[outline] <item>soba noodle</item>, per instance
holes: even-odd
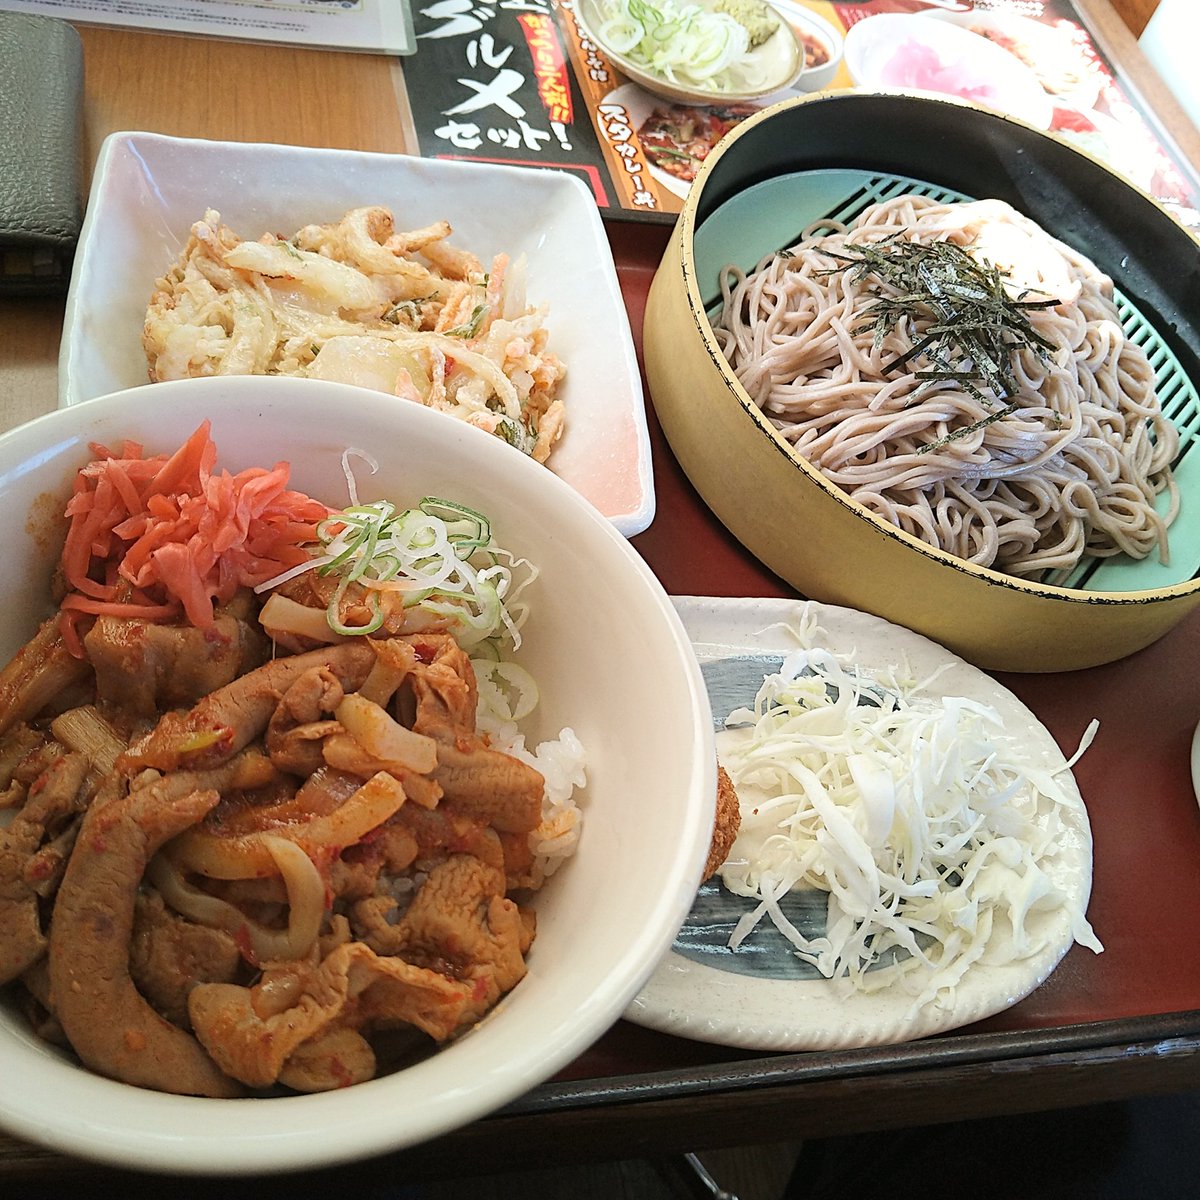
[[[1152,368],[1141,348],[1125,337],[1112,297],[1112,281],[1093,264],[999,200],[947,204],[908,194],[870,207],[848,228],[828,222],[814,226],[791,251],[765,257],[749,275],[732,266],[722,273],[723,310],[714,327],[721,348],[747,392],[799,454],[857,501],[910,534],[968,561],[1023,577],[1057,578],[1085,556],[1167,554],[1166,533],[1178,502],[1169,466],[1178,449],[1179,433],[1159,409]],[[872,303],[897,294],[887,281],[834,256],[890,239],[926,244],[946,240],[966,249],[976,262],[999,269],[1008,296],[1057,301],[1053,306],[1023,310],[1030,326],[1053,348],[1046,353],[1024,344],[1011,350],[1009,393],[997,395],[957,380],[918,378],[929,356],[920,354],[897,370],[892,361],[912,350],[936,321],[931,312],[918,312],[876,337]],[[1166,516],[1155,511],[1155,496],[1170,491]]]

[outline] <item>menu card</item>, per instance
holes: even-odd
[[[423,156],[512,163],[571,171],[587,182],[604,214],[613,218],[670,222],[680,210],[691,181],[720,137],[762,105],[821,88],[916,89],[950,94],[1009,113],[1063,137],[1102,160],[1174,211],[1185,224],[1200,227],[1200,181],[1165,133],[1152,125],[1139,100],[1100,52],[1071,0],[900,0],[772,0],[773,5],[803,37],[808,63],[796,87],[757,103],[686,107],[655,97],[621,76],[576,20],[574,0],[413,0],[413,19],[417,53],[405,61],[404,73],[417,144]],[[904,14],[903,31],[881,43],[869,22],[882,14]],[[967,59],[957,59],[941,49],[947,36],[979,38]]]
[[[337,49],[403,55],[414,50],[407,0],[0,0],[0,9],[87,23],[254,41],[267,41],[320,49]]]

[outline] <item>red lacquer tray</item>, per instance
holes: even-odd
[[[493,1116],[427,1144],[355,1167],[355,1182],[478,1172],[781,1141],[1085,1104],[1148,1093],[1200,1089],[1200,814],[1190,779],[1190,743],[1200,712],[1200,618],[1199,611],[1159,643],[1121,662],[1072,674],[999,676],[1071,753],[1089,721],[1098,717],[1101,731],[1074,770],[1093,825],[1095,875],[1089,917],[1106,950],[1099,956],[1076,946],[1044,985],[1013,1008],[955,1033],[896,1046],[849,1051],[765,1054],[691,1041],[621,1021],[565,1071]],[[744,550],[707,509],[671,455],[648,398],[658,516],[633,543],[672,594],[773,597],[797,594]],[[645,298],[670,230],[653,226],[612,225],[609,232],[639,353]],[[35,1150],[21,1165],[39,1176],[96,1169]],[[289,1191],[303,1180],[287,1176]]]

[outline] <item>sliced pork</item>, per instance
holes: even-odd
[[[110,617],[99,617],[84,638],[84,646],[96,675],[97,698],[101,704],[118,707],[141,716],[155,716],[163,709],[188,706],[261,664],[266,656],[267,642],[249,623],[226,613],[215,618],[213,629],[201,630],[190,626],[168,625]]]

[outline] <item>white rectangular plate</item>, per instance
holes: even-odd
[[[266,231],[289,235],[306,224],[336,221],[350,208],[378,204],[392,209],[398,228],[418,228],[444,218],[453,226],[452,242],[486,261],[499,252],[526,259],[528,301],[548,308],[549,345],[568,368],[561,392],[566,408],[566,429],[550,460],[550,468],[587,498],[627,537],[643,531],[654,517],[653,479],[642,382],[612,255],[595,202],[583,184],[568,173],[353,151],[185,139],[126,131],[107,137],[99,156],[71,281],[60,358],[60,408],[148,382],[141,338],[145,314],[156,281],[176,261],[194,223],[211,207],[243,238],[255,239]]]

